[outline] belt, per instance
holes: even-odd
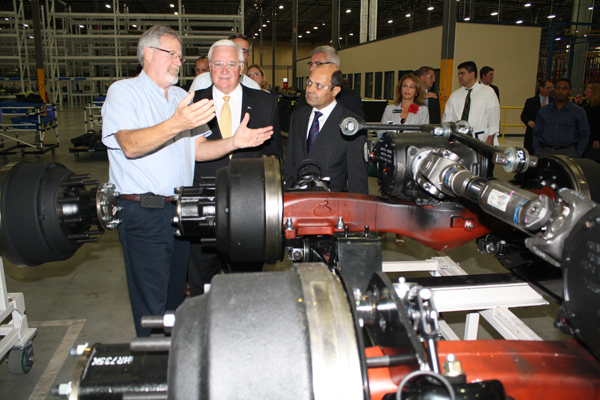
[[[549,148],[557,150],[566,149],[570,147],[575,145],[575,143],[565,146],[556,146],[547,144],[543,142],[539,142],[539,146],[542,148]]]
[[[165,208],[165,203],[169,203],[173,201],[173,197],[166,197],[149,193],[140,195],[136,194],[125,194],[120,196],[124,200],[140,202],[140,208]]]

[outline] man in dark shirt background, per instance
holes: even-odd
[[[559,78],[555,85],[555,100],[547,106],[540,109],[538,113],[533,131],[533,145],[536,156],[541,157],[552,155],[565,155],[571,157],[581,157],[588,143],[590,131],[586,115],[584,110],[569,100],[571,93],[571,81],[566,78]]]

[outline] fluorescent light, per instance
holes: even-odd
[[[464,21],[470,21],[470,17],[466,17],[465,16]]]
[[[178,12],[174,12],[174,15],[178,15]]]
[[[170,4],[170,7],[173,8],[176,6],[174,4]]]
[[[595,7],[591,6],[587,9],[589,10],[593,10],[594,8]]]
[[[388,20],[388,23],[393,23],[393,20]]]
[[[554,39],[556,40],[554,41],[558,41],[562,39],[559,37]]]
[[[108,7],[110,10],[111,6],[112,5],[107,4],[105,5],[107,9]]]
[[[312,28],[315,30],[318,30],[318,27],[316,26]]]
[[[133,28],[136,28],[138,26],[136,25],[132,25]]]
[[[79,25],[80,28],[84,28],[84,25]]]
[[[267,25],[265,24],[261,25],[264,27],[267,27]]]
[[[311,32],[310,31],[306,31],[306,34],[310,34]]]
[[[498,12],[493,12],[489,15],[493,16],[497,16],[498,14]]]
[[[285,6],[281,5],[280,4],[279,9],[283,9],[284,7]]]
[[[339,40],[342,40],[344,38],[340,37],[339,36]]]
[[[516,21],[517,24],[519,24],[523,23],[523,20],[520,20]]]
[[[531,5],[531,3],[528,3],[524,4],[524,7],[530,7]]]
[[[302,38],[302,35],[298,35],[298,38]]]
[[[23,24],[24,27],[28,27],[28,24]]]
[[[404,16],[408,17],[411,17],[411,14],[409,13]]]
[[[351,13],[351,9],[347,9],[346,12],[347,13]]]
[[[349,33],[349,36],[353,36],[354,34],[353,33]]]
[[[552,14],[553,15],[548,15],[547,17],[548,19],[552,19],[556,17],[556,15]]]
[[[432,6],[430,6],[426,9],[429,11],[430,11],[434,10],[434,7]]]

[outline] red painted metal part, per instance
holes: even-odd
[[[513,229],[479,210],[475,206],[471,209],[460,203],[445,203],[438,207],[420,206],[403,202],[393,198],[358,194],[326,192],[289,192],[284,194],[284,225],[289,217],[293,224],[293,229],[285,231],[286,238],[291,239],[307,235],[331,235],[344,229],[336,229],[338,218],[342,216],[344,224],[351,231],[362,231],[367,225],[371,231],[391,232],[407,236],[433,249],[441,251],[460,246],[474,239],[493,231]]]
[[[448,354],[454,354],[461,363],[468,382],[473,382],[496,379],[502,382],[507,395],[514,399],[543,400],[600,399],[600,362],[574,340],[564,341],[518,341],[491,340],[487,341],[438,341],[437,346],[441,365]],[[381,400],[385,394],[395,392],[400,381],[409,371],[383,367],[368,369],[371,396],[373,400]],[[376,348],[367,348],[366,353],[367,357],[382,356],[387,350]]]

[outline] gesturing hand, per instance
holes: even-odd
[[[246,113],[233,137],[233,144],[235,148],[246,148],[259,146],[271,137],[273,133],[273,127],[271,126],[261,128],[253,129],[246,127],[250,118],[249,113]]]
[[[194,92],[187,95],[178,105],[172,119],[175,123],[179,132],[189,129],[192,129],[207,123],[215,117],[215,109],[213,100],[203,99],[197,102],[190,104],[194,96]]]
[[[438,95],[436,93],[432,92],[427,92],[424,97],[427,99],[432,98],[437,99],[438,97]]]

